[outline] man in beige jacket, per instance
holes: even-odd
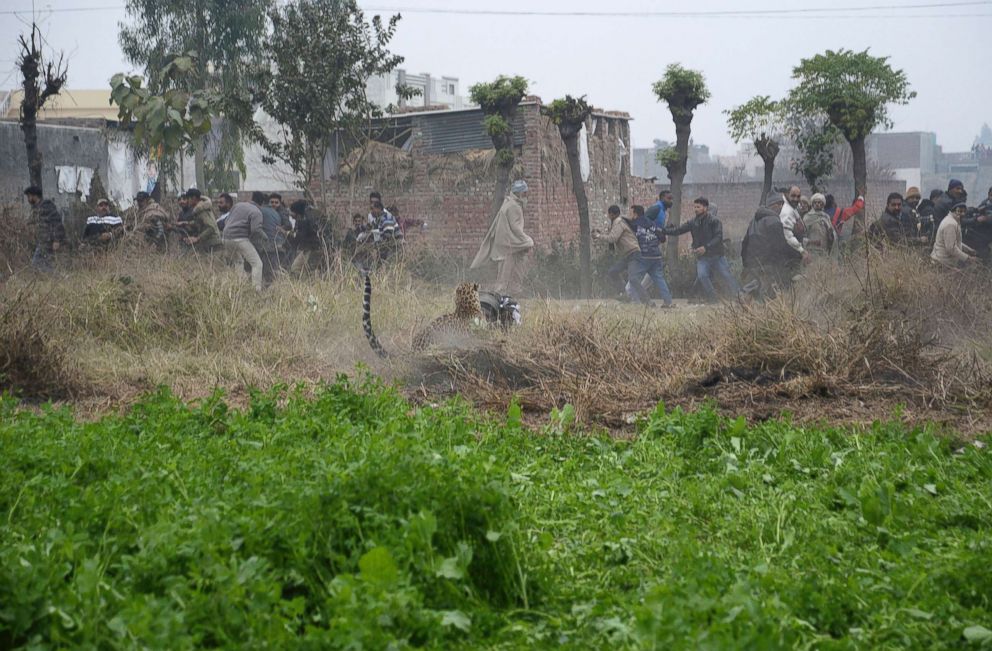
[[[950,268],[957,268],[975,260],[975,251],[962,243],[962,233],[960,224],[961,220],[967,212],[967,205],[961,202],[954,205],[948,215],[941,221],[937,231],[934,245],[931,255],[933,261]]]
[[[526,204],[527,183],[518,179],[511,186],[511,190],[504,200],[489,229],[471,266],[473,270],[491,262],[497,262],[497,279],[493,288],[495,292],[513,295],[522,290],[523,259],[534,246],[533,239],[524,233],[523,208]]]

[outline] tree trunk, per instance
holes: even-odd
[[[762,156],[764,167],[764,176],[761,197],[759,207],[764,206],[772,190],[774,169],[775,156]]]
[[[867,194],[867,166],[866,159],[865,138],[861,137],[849,141],[852,153],[852,162],[855,191],[855,197],[859,194]]]
[[[680,161],[675,169],[671,170],[670,176],[672,183],[671,187],[673,204],[666,217],[666,227],[678,227],[681,223],[682,187],[687,172],[688,150],[691,129],[691,118],[687,120],[675,119],[676,133],[676,151],[679,155]],[[678,258],[678,238],[673,237],[668,239],[667,256],[671,263]]]
[[[515,163],[513,125],[517,110],[517,105],[513,105],[500,114],[508,126],[506,133],[491,137],[496,151],[496,179],[492,204],[491,214],[494,218],[501,206],[511,184],[511,174]],[[503,150],[510,152],[510,158],[505,162],[500,162],[500,152]]]
[[[205,143],[203,137],[197,137],[194,141],[194,181],[197,188],[206,193],[207,191],[205,176]]]
[[[591,261],[591,236],[588,201],[581,173],[578,138],[578,130],[564,138],[565,145],[570,171],[572,187],[578,209],[580,238],[579,242],[581,298],[590,298],[592,286]]]
[[[43,164],[41,151],[38,147],[36,119],[39,106],[39,98],[38,77],[39,73],[37,60],[33,58],[28,61],[26,56],[21,66],[24,93],[21,105],[21,122],[20,126],[24,136],[28,167],[30,185],[42,188],[42,174]]]
[[[29,117],[25,114],[22,119],[21,128],[24,138],[27,157],[30,185],[42,188],[42,177],[43,161],[41,152],[38,146],[36,120],[34,113]]]

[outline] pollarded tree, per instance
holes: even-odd
[[[43,163],[41,151],[38,146],[37,131],[37,116],[48,100],[59,95],[67,79],[67,68],[61,55],[58,61],[45,60],[42,50],[42,38],[36,23],[31,23],[30,38],[18,37],[21,50],[18,56],[17,63],[21,73],[24,94],[21,102],[19,119],[22,132],[24,136],[30,184],[41,188]]]
[[[558,129],[565,146],[570,170],[572,188],[578,206],[580,237],[580,282],[582,298],[589,298],[591,294],[592,279],[591,274],[591,235],[588,202],[581,171],[578,137],[586,121],[592,113],[593,109],[585,100],[584,96],[576,99],[567,94],[564,99],[557,99],[541,110]]]
[[[873,57],[867,51],[857,52],[842,50],[829,51],[804,60],[792,71],[796,85],[789,93],[789,103],[795,110],[810,117],[825,116],[851,147],[855,192],[865,192],[867,188],[867,160],[865,146],[867,136],[878,127],[892,127],[887,108],[891,104],[904,105],[917,95],[911,91],[905,73],[890,66],[887,57]]]
[[[509,77],[501,75],[492,82],[478,83],[470,87],[470,98],[472,102],[479,105],[485,115],[484,125],[496,151],[496,181],[492,205],[492,215],[497,213],[510,186],[510,175],[515,162],[513,125],[519,104],[526,95],[528,87],[528,81],[520,76]]]
[[[678,226],[681,222],[682,187],[687,170],[688,150],[691,131],[691,123],[695,109],[706,102],[710,96],[702,73],[685,68],[679,64],[669,64],[663,78],[653,84],[653,90],[659,101],[664,101],[668,106],[675,124],[676,134],[676,150],[678,158],[669,169],[674,204],[667,218],[666,225]],[[669,258],[673,259],[678,255],[677,238],[669,238]]]
[[[758,156],[762,159],[764,166],[763,184],[760,205],[764,205],[772,188],[775,160],[779,153],[783,119],[780,102],[773,100],[768,96],[755,96],[744,104],[725,112],[728,116],[728,125],[731,137],[736,144],[746,140],[752,143]]]

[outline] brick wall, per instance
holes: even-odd
[[[424,231],[411,234],[409,240],[434,247],[460,259],[474,255],[492,220],[491,203],[495,179],[494,168],[475,162],[485,157],[486,151],[471,151],[446,154],[429,154],[418,148],[415,140],[410,152],[395,152],[400,164],[412,166],[409,176],[402,182],[394,180],[392,175],[383,175],[384,181],[372,175],[356,178],[354,183],[344,179],[330,179],[325,185],[329,197],[325,209],[335,217],[340,229],[348,228],[352,212],[366,213],[368,193],[374,188],[383,194],[385,204],[398,206],[401,217],[425,220],[429,223]],[[578,218],[565,149],[557,130],[540,112],[540,102],[520,105],[524,128],[524,143],[517,151],[517,174],[529,184],[528,203],[524,212],[526,232],[533,237],[537,246],[546,249],[555,241],[573,242],[578,238]],[[587,123],[590,175],[586,186],[592,227],[603,226],[608,205],[615,203],[625,207],[633,196],[649,196],[657,193],[650,182],[629,176],[629,164],[625,154],[630,147],[627,117],[621,114],[596,114]],[[314,186],[314,196],[320,196],[319,186]]]

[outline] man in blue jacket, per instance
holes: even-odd
[[[664,276],[664,265],[660,245],[665,239],[661,229],[652,221],[646,217],[643,206],[633,205],[630,209],[631,216],[630,227],[634,232],[638,243],[638,253],[631,260],[628,276],[630,290],[638,302],[651,306],[652,304],[640,282],[644,276],[650,277],[657,286],[665,308],[673,307],[672,296]]]
[[[663,229],[666,235],[677,236],[691,232],[692,242],[692,253],[697,256],[697,279],[703,288],[708,300],[715,302],[718,298],[712,280],[714,272],[721,277],[730,296],[735,297],[739,292],[739,286],[730,269],[724,254],[723,234],[721,221],[709,213],[709,201],[704,197],[698,197],[693,204],[695,217],[681,226]]]

